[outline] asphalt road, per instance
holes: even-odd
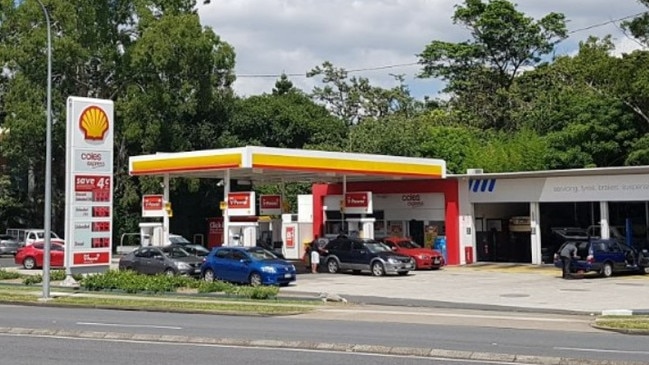
[[[344,364],[367,365],[422,365],[426,364],[441,365],[452,364],[461,365],[476,364],[476,362],[454,361],[391,355],[376,355],[317,350],[294,350],[267,348],[234,347],[213,345],[162,344],[120,341],[50,338],[0,335],[0,340],[3,345],[2,358],[12,360],[6,364],[19,365],[45,364],[50,365],[88,365],[123,364],[153,365],[164,364],[211,364],[215,365],[248,364],[281,365],[293,364],[318,365]]]
[[[538,356],[548,356],[608,360],[645,361],[649,356],[646,336],[627,336],[609,332],[563,331],[561,322],[557,322],[555,330],[512,329],[505,326],[506,319],[501,318],[501,327],[479,326],[480,318],[457,315],[457,321],[462,325],[435,324],[391,323],[391,319],[371,321],[334,320],[312,319],[308,317],[255,317],[204,315],[61,308],[10,306],[0,306],[1,313],[0,327],[12,327],[148,334],[287,341],[307,341],[327,343],[414,347]],[[448,316],[455,315],[449,311]]]
[[[14,267],[18,267],[18,265],[15,265],[14,261],[14,257],[9,255],[2,255],[4,256],[0,256],[0,268]]]

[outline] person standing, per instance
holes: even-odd
[[[562,279],[572,279],[571,271],[570,268],[572,260],[577,257],[577,248],[575,244],[571,242],[566,243],[560,251],[560,256],[562,263]]]
[[[313,274],[317,273],[317,269],[320,261],[320,256],[318,248],[316,244],[316,241],[314,241],[310,250],[311,271]]]

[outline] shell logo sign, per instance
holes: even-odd
[[[96,106],[90,106],[83,111],[79,119],[79,126],[84,135],[84,140],[96,141],[100,141],[104,139],[107,131],[109,130],[109,120],[104,110]]]

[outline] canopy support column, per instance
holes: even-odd
[[[163,228],[162,241],[163,239],[162,245],[164,246],[168,244],[169,241],[170,227],[169,215],[166,211],[163,216]],[[163,174],[163,199],[165,203],[170,202],[170,179],[169,174]]]
[[[224,175],[223,182],[224,194],[225,208],[222,212],[223,216],[223,246],[228,246],[230,243],[230,233],[229,228],[230,224],[229,213],[228,204],[229,206],[229,200],[228,196],[230,192],[230,169],[226,169]]]

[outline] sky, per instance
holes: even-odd
[[[391,74],[403,75],[412,95],[420,99],[425,96],[438,97],[444,83],[440,80],[416,78],[421,69],[417,62],[417,55],[433,40],[456,42],[468,40],[470,35],[462,26],[453,24],[451,19],[455,6],[462,0],[211,0],[211,4],[205,5],[199,0],[198,11],[203,25],[212,27],[216,34],[235,48],[237,80],[234,85],[235,92],[243,97],[271,92],[275,82],[281,73],[286,73],[295,86],[307,92],[321,84],[319,79],[306,77],[306,72],[328,60],[335,66],[351,71],[350,76],[367,77],[373,85],[389,88],[398,85]],[[639,44],[622,33],[616,20],[649,10],[635,0],[518,0],[518,10],[537,19],[551,12],[564,13],[571,36],[556,46],[555,55],[575,54],[579,42],[591,35],[598,36],[612,35],[618,55],[639,48]]]

